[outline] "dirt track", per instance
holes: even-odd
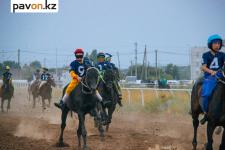
[[[155,114],[150,112],[146,113],[140,112],[131,112],[119,111],[117,110],[113,115],[112,123],[110,125],[109,132],[105,132],[106,141],[101,143],[99,133],[94,126],[93,118],[87,115],[86,120],[86,127],[88,135],[87,138],[87,145],[89,149],[128,149],[159,150],[164,149],[173,150],[177,149],[182,150],[192,149],[193,130],[191,117],[187,115],[175,117],[161,114],[162,115]],[[64,149],[78,149],[76,130],[78,125],[77,119],[67,118],[67,126],[64,135],[64,142],[70,146],[68,147],[56,147],[60,133],[60,117],[61,111],[53,106],[53,102],[58,100],[52,100],[51,107],[42,112],[40,101],[35,109],[32,108],[32,102],[27,100],[28,95],[24,92],[16,92],[16,98],[12,99],[11,108],[8,114],[4,114],[0,113],[0,149]],[[206,140],[206,125],[203,126],[199,125],[198,135],[197,139],[198,143],[197,149],[201,150]],[[215,150],[218,150],[222,135],[214,135],[214,141],[213,145]],[[5,107],[6,109],[6,102]]]

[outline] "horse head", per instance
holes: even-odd
[[[3,81],[3,87],[6,88],[9,84],[10,79],[6,76],[4,76]]]
[[[119,71],[117,67],[113,67],[112,69],[114,74],[116,83],[118,83],[120,81],[119,72]]]
[[[48,77],[47,82],[49,84],[53,86],[54,88],[56,85],[54,81],[54,79],[51,75],[51,77]]]
[[[88,86],[89,90],[91,90],[91,94],[97,93],[96,92],[98,81],[98,72],[97,68],[92,66],[88,64],[85,64],[84,67],[85,71],[86,69],[86,74],[84,78],[85,78],[86,85]]]
[[[115,78],[114,73],[111,66],[107,65],[103,67],[105,68],[104,78],[103,76],[103,78],[105,82],[108,92],[109,91],[113,88],[113,84],[114,78]]]

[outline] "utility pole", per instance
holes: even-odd
[[[147,52],[146,48],[146,44],[145,46],[145,80],[147,80],[147,53],[146,50]]]
[[[44,68],[45,66],[45,57],[44,59]]]
[[[56,50],[56,78],[57,76],[57,48]]]
[[[135,75],[137,78],[137,43],[135,43]]]
[[[156,81],[158,79],[157,76],[157,50],[155,50],[156,54],[155,52],[156,56],[155,54],[156,60]]]
[[[19,76],[20,70],[19,65],[20,67],[20,60],[19,62],[20,58],[20,50],[18,48],[18,79],[19,81]]]
[[[142,78],[144,70],[145,61],[146,53],[146,49],[145,49],[143,61],[142,70],[141,79],[142,81]]]
[[[131,63],[131,77],[132,75],[132,68],[133,64],[132,66],[132,61],[130,61]]]
[[[120,70],[120,65],[119,54],[117,50],[118,61],[119,65],[119,72]]]
[[[147,70],[148,74],[148,78],[149,77],[149,73],[150,67],[149,69],[150,63],[148,61],[148,72]]]

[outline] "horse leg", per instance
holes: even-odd
[[[44,112],[44,109],[46,109],[46,105],[43,97],[42,98],[42,107]]]
[[[4,104],[4,100],[2,98],[1,101],[1,105],[2,113],[4,113],[4,109],[3,108]]]
[[[207,145],[206,150],[213,150],[212,144],[213,142],[212,136],[214,131],[215,127],[212,122],[213,121],[208,121],[207,128],[207,133],[208,141]]]
[[[85,116],[84,112],[80,111],[78,112],[79,122],[79,130],[78,128],[79,132],[77,130],[77,132],[79,143],[78,147],[79,146],[80,148],[80,141],[81,143],[80,138],[81,134],[82,135],[84,143],[84,150],[87,150],[86,139],[87,132],[85,128]]]
[[[36,104],[36,97],[37,96],[33,95],[33,108],[35,108]]]
[[[65,105],[63,110],[62,111],[61,121],[62,119],[61,127],[61,134],[59,140],[61,143],[63,140],[63,133],[66,126],[66,121],[69,110],[70,110],[67,105]]]
[[[223,132],[222,141],[221,146],[220,144],[219,150],[224,150],[225,148],[225,129]]]
[[[8,99],[8,101],[7,112],[8,114],[8,110],[12,107],[10,105],[11,99],[12,98]]]
[[[106,119],[102,119],[104,120],[103,124],[104,126],[107,125],[108,117],[108,116],[105,109],[107,108],[104,108],[103,110],[105,118]]]
[[[47,105],[49,109],[50,107],[51,99],[52,98],[48,99],[49,104]]]
[[[30,101],[30,91],[28,89],[29,98],[28,96],[28,101]]]

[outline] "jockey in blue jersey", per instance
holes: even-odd
[[[37,68],[36,73],[33,74],[33,76],[32,80],[30,84],[31,86],[36,80],[37,76],[40,76],[40,70],[38,69]]]
[[[111,62],[111,57],[113,56],[107,53],[106,52],[106,56],[104,53],[98,53],[97,57],[99,61],[98,66],[98,68],[100,72],[100,74],[99,72],[100,76],[104,76],[104,70],[105,72],[104,65],[108,65],[112,67],[115,67],[115,64],[109,62]],[[113,86],[117,93],[118,97],[118,103],[121,107],[123,106],[121,102],[122,96],[122,91],[119,83],[118,82],[118,87],[115,81],[113,81]],[[99,80],[101,79],[100,77]]]
[[[111,59],[112,55],[108,53],[105,53],[105,61],[109,63],[111,67],[115,67],[115,64],[113,63],[111,63]]]
[[[41,82],[38,89],[37,96],[38,97],[41,87],[47,82],[48,77],[52,77],[51,76],[48,72],[47,74],[48,68],[44,67],[42,69],[43,73],[41,75]]]
[[[12,74],[9,72],[10,68],[11,67],[7,66],[3,69],[6,71],[2,74],[2,83],[3,83],[3,78],[6,77],[10,80],[10,84],[12,85],[13,91],[13,95],[12,93],[13,98],[15,98],[14,95],[14,86],[12,82]],[[1,92],[1,89],[3,85],[3,84],[2,84],[0,90]]]
[[[204,118],[199,122],[203,125],[207,120],[208,105],[212,95],[213,90],[217,84],[218,82],[214,79],[216,78],[215,75],[219,78],[221,79],[223,75],[222,72],[222,70],[220,71],[216,74],[217,71],[223,67],[225,60],[225,53],[218,51],[221,49],[222,45],[222,38],[218,35],[213,35],[209,37],[208,42],[208,47],[210,50],[202,55],[202,70],[205,72],[204,75],[205,80],[204,80],[203,84],[202,99],[203,97],[202,106],[205,116],[204,114]],[[210,78],[211,75],[213,77],[208,81],[206,80]]]

